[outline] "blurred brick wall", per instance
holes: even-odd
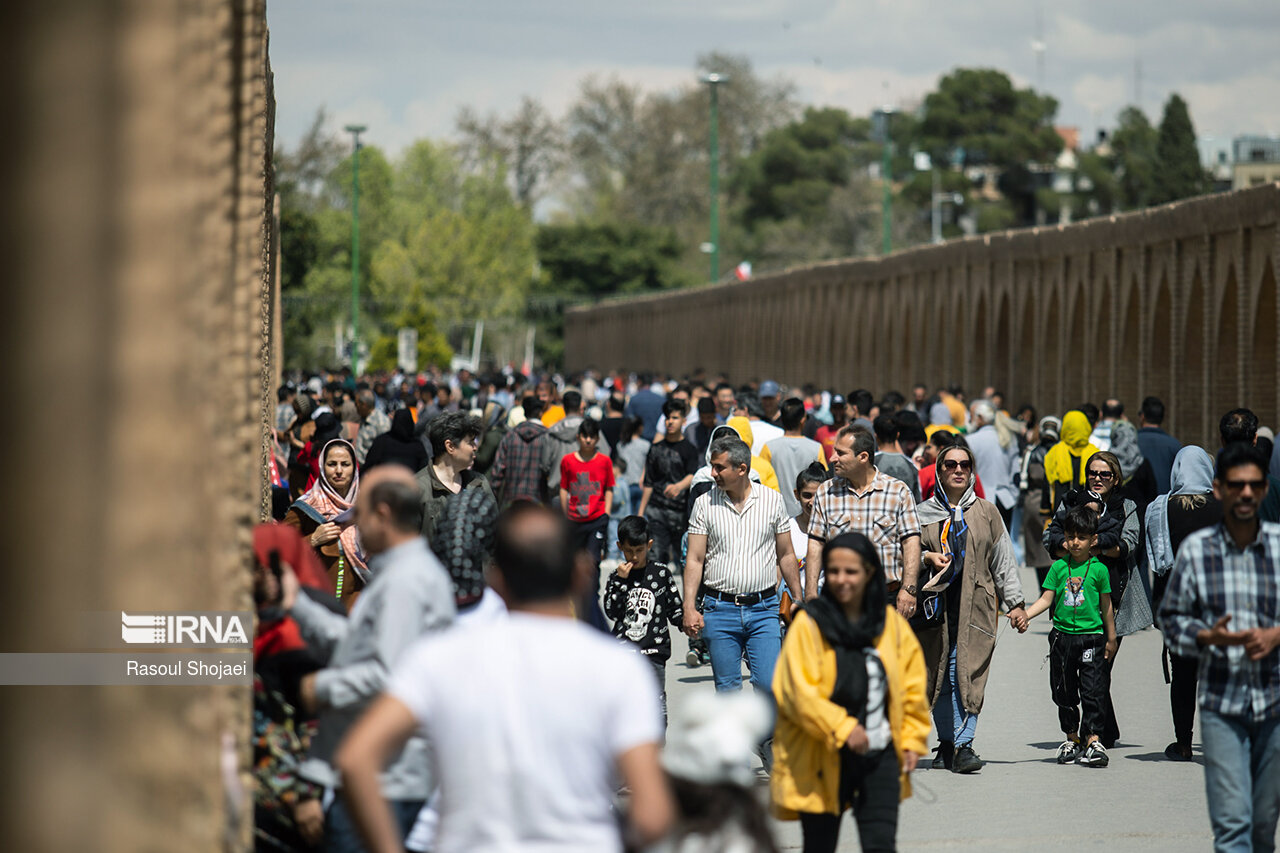
[[[44,1],[10,6],[3,14],[6,119],[3,160],[8,191],[3,235],[11,276],[1,338],[14,401],[5,420],[9,461],[4,616],[0,621],[0,652],[71,650],[82,611],[251,608],[248,565],[251,528],[269,506],[264,463],[274,405],[274,230],[271,156],[274,108],[264,2]],[[0,741],[6,795],[0,803],[0,848],[18,851],[144,851],[249,849],[252,814],[247,785],[250,696],[248,688],[0,688]]]
[[[1117,395],[1135,421],[1142,397],[1154,394],[1166,402],[1166,428],[1184,441],[1217,447],[1216,418],[1236,405],[1253,407],[1264,424],[1280,428],[1280,373],[1277,362],[1277,271],[1280,267],[1280,183],[1067,226],[1003,232],[902,251],[882,260],[850,260],[823,263],[736,283],[571,309],[566,318],[566,365],[570,370],[623,368],[687,374],[697,367],[727,372],[733,382],[769,379],[796,384],[810,381],[843,393],[856,387],[908,393],[917,381],[935,387],[958,381],[973,395],[990,383],[1004,390],[1011,407],[1028,401],[1047,414]]]

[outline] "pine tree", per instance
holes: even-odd
[[[1208,187],[1204,170],[1201,165],[1193,126],[1186,102],[1174,92],[1166,103],[1159,128],[1156,149],[1158,167],[1154,184],[1153,202],[1159,204],[1186,198],[1204,193]]]

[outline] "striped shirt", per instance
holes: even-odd
[[[1196,639],[1197,632],[1210,629],[1222,616],[1231,615],[1230,632],[1280,625],[1280,524],[1262,522],[1256,539],[1241,550],[1221,523],[1193,533],[1180,546],[1159,611],[1159,622],[1172,652],[1199,658],[1199,705],[1203,709],[1256,722],[1280,717],[1280,646],[1260,661],[1250,661],[1244,646],[1198,646]]]
[[[790,521],[778,491],[751,482],[749,493],[741,509],[736,508],[726,492],[717,486],[697,498],[689,521],[688,534],[707,536],[703,581],[708,588],[725,593],[744,595],[775,588],[778,568],[777,536],[788,533]]]
[[[903,571],[902,542],[911,537],[920,535],[920,525],[910,490],[903,482],[887,475],[877,469],[870,485],[862,492],[856,491],[846,478],[837,477],[821,484],[814,500],[808,533],[811,538],[823,543],[844,532],[859,532],[867,536],[876,547],[888,582],[901,582]]]

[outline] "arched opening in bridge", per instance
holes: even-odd
[[[1067,363],[1064,378],[1064,391],[1068,406],[1078,406],[1088,398],[1104,396],[1107,392],[1099,388],[1086,387],[1086,378],[1093,375],[1092,366],[1095,356],[1092,349],[1097,330],[1092,334],[1086,329],[1085,318],[1085,296],[1083,287],[1078,287],[1071,312],[1070,331],[1066,340]]]
[[[966,380],[975,386],[972,393],[974,397],[988,384],[994,384],[987,355],[990,345],[987,335],[986,301],[985,296],[980,295],[976,305],[974,317],[974,332],[971,340],[973,345],[968,348],[970,361],[969,375]]]
[[[1017,364],[1012,367],[1010,386],[1007,391],[1019,400],[1029,401],[1038,408],[1048,412],[1048,401],[1037,384],[1038,380],[1036,371],[1041,362],[1041,355],[1043,351],[1037,331],[1036,305],[1032,294],[1028,293],[1025,297],[1021,318]]]
[[[1166,428],[1171,431],[1184,429],[1176,417],[1177,412],[1171,403],[1173,397],[1171,359],[1172,355],[1172,338],[1173,332],[1171,300],[1167,276],[1163,276],[1156,290],[1152,319],[1145,379],[1141,392],[1143,396],[1156,395],[1169,407],[1170,415]]]
[[[1010,387],[1009,363],[1012,343],[1009,316],[1009,298],[1002,293],[998,298],[998,307],[996,317],[996,334],[993,343],[993,360],[990,367],[991,382],[1008,395],[1014,390]]]
[[[1127,403],[1132,400],[1135,410],[1143,395],[1139,382],[1141,347],[1141,295],[1137,277],[1131,280],[1123,312],[1115,325],[1119,339],[1114,343],[1118,361],[1115,366],[1115,392],[1119,398]]]
[[[1248,404],[1263,424],[1275,427],[1280,411],[1277,388],[1277,342],[1275,332],[1277,305],[1277,282],[1272,262],[1269,257],[1264,266],[1260,286],[1259,298],[1252,316],[1253,326],[1253,338],[1248,367],[1245,374],[1248,379]]]
[[[1214,357],[1214,366],[1210,398],[1211,402],[1210,415],[1214,420],[1226,412],[1243,405],[1240,378],[1242,374],[1239,345],[1241,336],[1239,317],[1239,297],[1236,271],[1234,267],[1229,269],[1218,314],[1216,346]]]
[[[1205,340],[1204,289],[1198,268],[1193,277],[1184,315],[1181,349],[1177,356],[1178,379],[1174,404],[1177,408],[1176,422],[1187,437],[1205,435],[1207,418],[1204,373]]]
[[[1044,333],[1041,339],[1044,357],[1039,384],[1036,390],[1036,396],[1047,411],[1064,411],[1065,396],[1062,381],[1062,362],[1061,355],[1066,334],[1066,322],[1061,310],[1057,287],[1051,287],[1044,319]],[[1073,401],[1069,405],[1078,405],[1079,401]]]

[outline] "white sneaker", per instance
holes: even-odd
[[[1075,762],[1081,753],[1081,748],[1079,743],[1073,740],[1068,739],[1059,746],[1057,753],[1057,763],[1065,765]]]

